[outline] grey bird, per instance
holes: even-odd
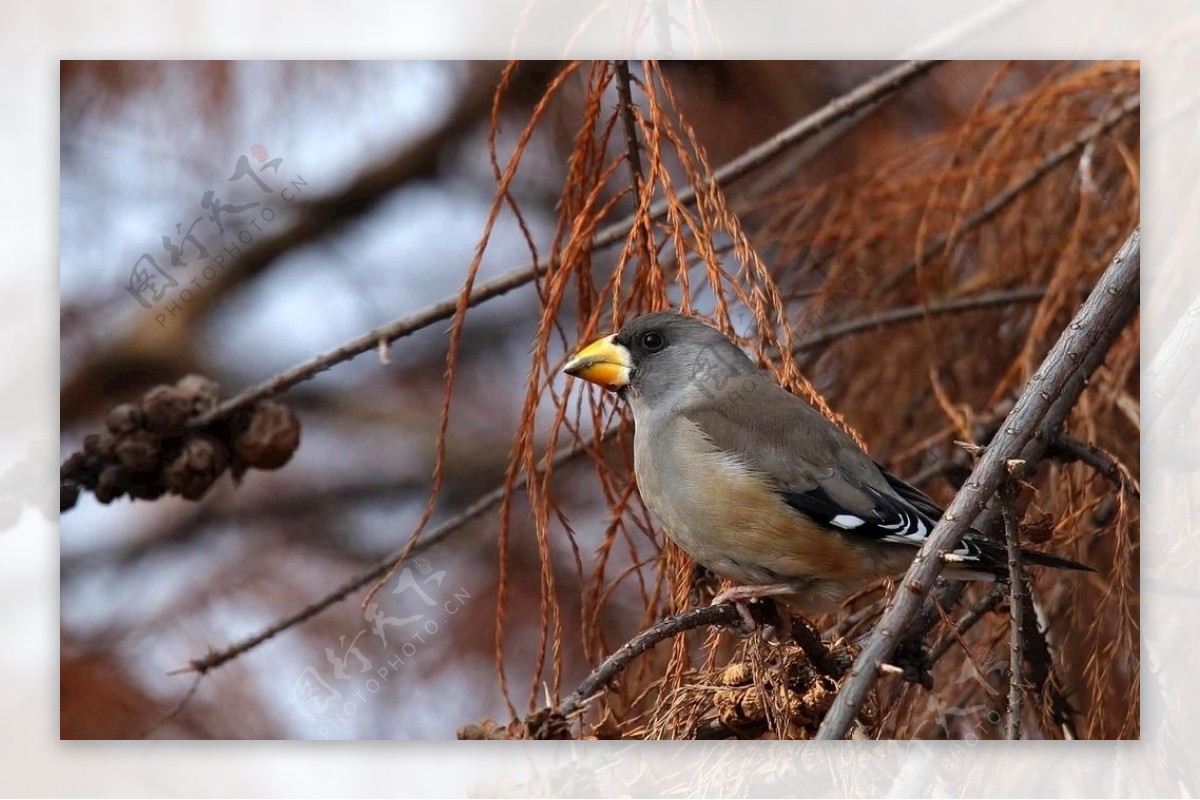
[[[723,333],[697,319],[672,313],[654,313],[631,320],[620,331],[591,343],[567,362],[563,371],[617,393],[630,407],[635,423],[634,460],[637,484],[643,500],[673,540],[697,562],[736,586],[721,593],[714,602],[734,600],[746,615],[746,600],[773,596],[799,614],[831,610],[852,593],[881,578],[902,575],[944,511],[937,503],[875,462],[854,440],[801,398],[782,388]],[[948,578],[989,580],[1007,576],[1006,548],[972,531],[946,560]],[[1025,550],[1025,563],[1068,569],[1091,569],[1066,558]]]

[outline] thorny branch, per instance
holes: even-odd
[[[624,60],[615,61],[616,82],[625,139],[633,189],[635,198],[640,197],[642,188],[643,172],[640,155],[640,148],[636,131],[637,125],[634,113],[634,104],[632,98],[631,84],[632,80],[628,62]]]
[[[1004,524],[1009,576],[1010,637],[1008,706],[1005,727],[1005,738],[1010,740],[1019,739],[1024,689],[1023,680],[1024,640],[1026,580],[1021,563],[1019,536],[1019,522],[1016,509],[1017,491],[1015,480],[1011,475],[1019,472],[1024,462],[1010,461],[1010,477],[1005,480],[1000,491],[1002,505],[1001,510]]]
[[[1042,421],[1059,409],[1064,414],[1075,402],[1088,376],[1118,334],[1128,324],[1139,302],[1140,229],[1135,227],[1089,297],[1036,372],[961,491],[956,496],[921,549],[855,663],[818,732],[817,739],[840,739],[849,731],[878,676],[880,665],[890,657],[943,567],[939,554],[953,549],[999,487],[1010,459],[1022,458],[1024,448],[1036,434]]]

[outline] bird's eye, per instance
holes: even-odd
[[[646,350],[651,352],[661,350],[666,344],[665,338],[659,333],[655,331],[644,333],[641,339],[641,344]]]

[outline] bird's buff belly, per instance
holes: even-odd
[[[670,537],[697,562],[734,583],[752,585],[791,583],[797,587],[795,605],[809,609],[826,608],[874,577],[855,547],[791,509],[762,477],[735,458],[715,450],[698,431],[681,430],[664,447],[636,447],[635,468],[643,500]]]

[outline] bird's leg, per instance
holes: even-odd
[[[733,602],[746,626],[752,631],[758,624],[748,608],[747,601],[766,597],[774,597],[793,593],[795,589],[790,584],[780,583],[762,585],[736,586],[723,590],[714,597],[711,605],[718,605],[725,602]]]
[[[783,601],[775,599],[775,610],[779,621],[778,638],[781,643],[793,638],[793,620],[789,609]]]

